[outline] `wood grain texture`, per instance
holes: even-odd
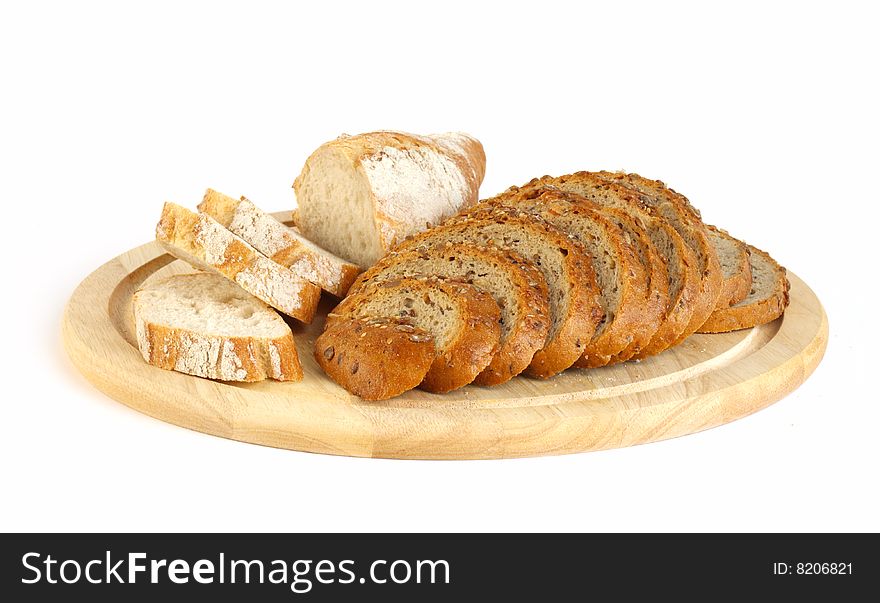
[[[369,403],[353,397],[327,378],[312,358],[312,347],[324,321],[320,315],[308,327],[291,320],[305,377],[300,383],[263,382],[250,384],[220,383],[146,365],[136,348],[131,317],[131,295],[145,281],[191,270],[186,264],[167,255],[157,243],[148,243],[112,259],[85,279],[70,298],[63,320],[63,342],[74,364],[103,393],[143,413],[180,426],[231,439],[287,449],[339,455],[411,459],[481,459],[552,455],[629,446],[685,435],[733,421],[768,406],[799,386],[819,364],[828,342],[828,320],[819,301],[805,283],[791,273],[791,304],[782,318],[753,329],[717,335],[693,335],[676,347],[648,360],[588,370],[573,369],[546,381],[518,377],[496,388],[471,386],[443,395],[414,390],[388,401]],[[318,314],[330,308],[324,300]]]

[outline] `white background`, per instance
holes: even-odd
[[[878,16],[871,3],[740,2],[716,9],[715,3],[485,3],[448,1],[429,6],[417,2],[205,3],[4,3],[0,13],[0,182],[3,195],[2,398],[0,530],[324,530],[877,531],[880,398],[876,390],[878,161]],[[429,132],[462,129],[482,139],[489,159],[484,196],[545,173],[624,168],[663,179],[689,196],[707,218],[768,251],[813,286],[829,313],[832,334],[826,358],[809,381],[781,402],[744,420],[697,435],[635,448],[563,457],[483,462],[409,462],[339,458],[270,449],[202,435],[149,419],[103,396],[75,371],[60,346],[60,319],[65,302],[79,281],[105,261],[150,239],[164,199],[194,206],[207,186],[248,196],[270,211],[292,208],[291,184],[311,149],[338,135],[375,129]]]

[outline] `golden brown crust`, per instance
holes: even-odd
[[[394,279],[382,282],[348,296],[328,315],[325,330],[341,319],[355,317],[377,317],[376,313],[365,307],[369,297],[379,291],[390,297],[400,296],[400,316],[406,316],[405,298],[415,296],[430,295],[439,291],[448,301],[456,306],[460,319],[444,348],[437,350],[437,356],[421,384],[420,388],[436,393],[444,393],[471,383],[490,362],[496,351],[500,340],[499,307],[490,295],[468,284],[430,277]],[[433,333],[436,341],[439,334]]]
[[[700,284],[700,274],[694,254],[690,251],[680,234],[658,214],[655,208],[647,204],[639,192],[602,178],[596,173],[583,171],[557,177],[547,176],[533,179],[520,187],[511,187],[498,197],[532,192],[550,188],[587,196],[588,200],[603,207],[618,207],[639,219],[648,230],[652,239],[662,241],[664,246],[673,248],[672,257],[666,258],[668,295],[672,296],[665,309],[665,319],[660,323],[650,341],[634,357],[640,359],[657,353],[665,349],[687,328],[693,314],[693,300],[698,295]]]
[[[666,312],[670,302],[667,261],[662,257],[646,231],[646,225],[631,214],[619,208],[604,208],[605,212],[626,226],[626,232],[634,238],[632,242],[635,247],[641,250],[639,257],[644,259],[643,264],[646,270],[647,281],[643,313],[645,328],[642,332],[643,337],[635,337],[630,345],[610,360],[609,364],[623,362],[633,357],[648,345],[660,326],[666,320]]]
[[[140,320],[137,324],[139,347],[145,360],[150,364],[166,370],[171,370],[220,381],[256,382],[271,378],[281,381],[302,381],[303,375],[292,333],[282,338],[267,339],[244,337],[233,337],[205,334]],[[235,366],[226,366],[220,353],[211,360],[208,354],[200,354],[201,363],[179,362],[181,358],[191,354],[192,346],[197,341],[205,348],[212,346],[224,353],[226,358],[234,356],[236,360]],[[275,347],[279,365],[273,368],[269,345]],[[137,304],[136,293],[133,305]]]
[[[548,293],[545,279],[537,268],[520,255],[508,250],[483,246],[463,244],[431,246],[391,252],[370,269],[359,277],[350,290],[353,295],[364,287],[388,279],[428,274],[464,281],[492,292],[485,279],[464,270],[455,263],[457,257],[474,258],[496,268],[491,277],[504,279],[514,291],[515,305],[509,310],[514,314],[506,336],[502,336],[498,350],[490,363],[474,380],[474,384],[485,386],[496,385],[507,381],[527,368],[535,353],[543,347],[549,327]],[[429,261],[433,267],[439,265],[440,273],[423,268]],[[500,306],[506,299],[502,292],[495,298]]]
[[[676,294],[671,295],[666,310],[666,317],[652,336],[650,342],[632,358],[643,359],[661,352],[670,347],[688,327],[693,313],[693,301],[700,292],[700,283],[698,263],[693,252],[679,235],[672,226],[657,218],[653,226],[664,230],[667,239],[674,248],[677,261],[675,268],[678,272],[680,285]]]
[[[314,356],[318,364],[332,380],[353,394],[367,400],[384,400],[398,395],[419,385],[429,370],[436,357],[433,335],[400,319],[380,317],[376,318],[354,318],[340,319],[327,328],[316,340]]]
[[[716,309],[723,309],[735,305],[747,297],[751,288],[751,267],[749,259],[749,247],[745,244],[732,236],[724,230],[710,225],[705,226],[709,232],[725,239],[738,251],[735,270],[730,276],[723,279],[721,292],[716,305]]]
[[[456,234],[478,243],[497,246],[516,251],[515,247],[487,234],[487,230],[494,225],[499,224],[507,226],[543,242],[548,250],[560,254],[560,261],[565,272],[563,278],[568,287],[565,292],[568,302],[564,316],[550,318],[560,324],[556,332],[534,356],[525,373],[538,378],[547,378],[568,368],[581,356],[602,317],[602,312],[598,300],[599,293],[593,266],[582,245],[546,222],[535,216],[517,212],[498,211],[495,215],[479,218],[465,217],[456,219],[405,240],[397,247],[398,251],[413,248],[445,244],[446,238],[451,234]],[[548,289],[552,289],[552,285],[548,281]]]
[[[485,174],[486,158],[482,144],[476,139],[465,134],[456,132],[422,135],[391,131],[378,131],[351,136],[343,135],[322,145],[307,159],[302,171],[293,184],[298,200],[306,176],[310,171],[313,157],[329,148],[342,153],[346,160],[368,180],[366,176],[365,164],[379,158],[390,148],[404,152],[429,151],[453,162],[463,178],[463,189],[457,202],[458,207],[449,207],[449,203],[441,203],[431,209],[428,221],[412,222],[400,208],[392,209],[396,200],[384,197],[373,189],[373,216],[377,228],[380,249],[385,252],[407,236],[421,231],[440,222],[459,209],[477,203],[480,185]],[[458,189],[459,180],[447,174],[448,178],[441,186]],[[304,227],[298,215],[294,214],[295,224]]]
[[[579,195],[551,188],[537,186],[527,189],[508,193],[480,203],[467,212],[472,215],[479,215],[485,207],[509,207],[537,215],[581,242],[592,244],[592,235],[574,228],[569,219],[573,216],[592,222],[605,233],[606,240],[597,242],[604,252],[611,254],[617,267],[618,280],[614,283],[619,293],[619,303],[610,322],[599,335],[594,337],[574,366],[581,368],[592,368],[606,365],[617,355],[632,350],[629,357],[646,345],[659,325],[665,306],[665,300],[652,298],[648,271],[641,262],[633,245],[625,239],[627,234],[620,225],[632,228],[634,233],[645,234],[641,227],[624,214],[600,207]],[[600,266],[597,258],[594,270]]]
[[[598,176],[623,185],[645,196],[647,205],[651,206],[677,230],[694,252],[700,272],[701,282],[700,290],[693,302],[693,313],[687,327],[671,345],[679,343],[697,330],[714,310],[721,292],[723,278],[721,266],[714,248],[709,240],[707,231],[697,212],[685,196],[668,187],[662,181],[649,179],[634,173],[610,172],[597,172]]]
[[[702,333],[719,333],[748,328],[767,323],[779,318],[784,312],[790,301],[789,294],[790,287],[785,268],[779,265],[769,254],[748,244],[750,257],[758,261],[762,259],[773,268],[775,284],[771,295],[751,303],[741,302],[730,307],[716,310],[698,331]]]
[[[175,204],[166,202],[156,229],[156,238],[169,252],[197,268],[218,273],[233,281],[251,294],[280,311],[305,323],[310,322],[314,316],[320,296],[321,289],[307,280],[299,278],[289,270],[277,264],[240,239],[207,214],[197,214]]]
[[[212,189],[207,189],[197,210],[209,215],[257,250],[276,262],[335,296],[343,297],[361,270],[358,266],[318,248],[312,248],[303,242],[304,237],[293,231],[244,197],[236,199]]]
[[[622,171],[600,171],[593,174],[607,181],[621,183],[638,184],[641,189],[655,191],[658,195],[663,195],[666,190],[671,191],[674,195],[673,201],[692,218],[702,221],[701,215],[698,209],[694,207],[684,195],[667,186],[664,182],[647,178],[635,173],[629,173]]]

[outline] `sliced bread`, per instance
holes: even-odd
[[[161,368],[217,380],[253,382],[269,378],[284,381],[300,381],[303,375],[291,329],[275,311],[224,277],[212,272],[176,275],[143,287],[133,295],[132,304],[138,347],[146,362]]]
[[[703,333],[719,333],[748,328],[773,321],[782,315],[789,303],[789,295],[790,283],[787,278],[786,271],[767,253],[749,245],[749,255],[752,283],[749,293],[744,299],[730,307],[716,310],[699,330]]]
[[[614,219],[581,197],[561,191],[545,189],[534,194],[508,195],[481,203],[466,212],[473,217],[491,215],[493,211],[504,208],[539,216],[582,244],[591,258],[599,289],[604,318],[598,325],[582,356],[574,365],[582,368],[604,366],[615,356],[635,343],[637,349],[646,343],[659,324],[661,308],[647,308],[648,276],[633,246],[627,242],[625,233]]]
[[[723,309],[742,301],[750,293],[752,281],[748,246],[730,235],[725,231],[716,227],[707,225],[709,239],[715,249],[721,265],[723,275],[722,290],[715,309]]]
[[[693,301],[693,313],[687,327],[671,345],[676,345],[699,329],[716,307],[721,291],[723,278],[720,263],[714,248],[710,242],[707,230],[696,212],[686,197],[667,187],[662,181],[648,179],[636,174],[601,172],[596,174],[610,181],[618,183],[639,193],[645,205],[650,208],[669,223],[682,237],[694,253],[700,273],[701,285],[699,293]]]
[[[617,182],[625,185],[634,186],[644,191],[652,191],[657,195],[663,197],[667,195],[667,191],[672,193],[670,199],[691,217],[702,222],[702,217],[700,211],[690,203],[689,199],[682,194],[667,186],[664,182],[647,178],[635,173],[628,173],[624,171],[600,171],[594,173],[599,177],[606,181]]]
[[[305,323],[312,321],[320,296],[320,288],[265,256],[205,213],[197,214],[173,203],[166,202],[156,229],[156,238],[168,252],[198,268],[219,273],[238,284],[241,288],[280,311]]]
[[[689,325],[693,312],[693,301],[699,293],[701,280],[696,260],[693,253],[675,229],[663,219],[656,216],[651,208],[644,205],[636,192],[615,183],[604,180],[589,172],[579,172],[574,174],[557,177],[546,176],[534,179],[521,187],[513,187],[498,197],[502,198],[512,195],[537,195],[549,188],[576,194],[601,207],[623,211],[632,217],[645,231],[658,253],[665,261],[668,300],[664,309],[664,316],[648,343],[631,356],[640,359],[662,352],[676,341]],[[624,360],[630,352],[625,351],[614,360]]]
[[[450,133],[422,136],[397,132],[374,132],[353,136],[343,136],[322,145],[309,157],[294,184],[298,207],[294,218],[297,226],[307,238],[333,253],[365,268],[370,266],[402,239],[437,224],[460,209],[477,201],[479,187],[485,172],[485,154],[479,141],[463,133]]]
[[[198,209],[212,217],[225,227],[251,245],[258,251],[278,263],[288,268],[294,273],[336,296],[343,297],[360,271],[359,267],[319,247],[256,206],[247,198],[236,199],[208,188]]]
[[[544,346],[550,323],[547,286],[543,274],[520,255],[507,250],[470,244],[453,245],[449,242],[445,245],[390,253],[360,277],[352,287],[352,293],[392,278],[432,275],[459,280],[474,285],[492,295],[500,309],[500,346],[490,363],[473,381],[478,385],[496,385],[504,382],[526,369],[536,352]]]
[[[428,332],[413,326],[405,319],[379,317],[375,318],[354,318],[337,320],[317,338],[314,355],[317,363],[331,379],[351,393],[367,400],[384,400],[398,395],[418,386],[428,373],[437,355],[433,336]]]
[[[433,335],[437,355],[420,386],[427,391],[442,393],[467,385],[489,364],[498,348],[500,337],[500,311],[497,304],[490,295],[469,284],[428,277],[387,280],[346,297],[328,316],[324,330],[330,330],[340,319],[385,317],[406,319],[414,326]],[[394,342],[389,336],[388,346]]]
[[[544,346],[533,357],[525,373],[540,378],[547,378],[570,367],[582,354],[603,316],[599,300],[599,291],[591,260],[581,244],[537,216],[499,211],[493,216],[465,217],[436,227],[406,240],[398,246],[397,251],[447,245],[478,244],[508,249],[527,259],[540,270],[548,287],[550,318],[550,326]]]

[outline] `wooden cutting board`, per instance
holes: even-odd
[[[348,394],[325,376],[312,358],[313,342],[331,305],[325,300],[313,324],[304,327],[291,319],[305,376],[301,383],[264,382],[253,384],[221,383],[156,368],[143,362],[135,343],[130,305],[133,292],[145,282],[192,268],[166,254],[157,243],[147,243],[104,264],[81,283],[67,305],[63,321],[63,338],[68,354],[80,371],[103,393],[143,413],[183,427],[236,440],[301,451],[354,456],[411,459],[484,459],[562,454],[635,445],[693,433],[741,418],[771,404],[797,388],[819,364],[828,342],[828,322],[820,302],[804,282],[791,273],[791,304],[782,319],[753,329],[718,335],[694,335],[673,349],[648,360],[592,370],[570,370],[546,382],[520,377],[493,389],[471,386],[441,396],[416,390],[385,402],[366,402]]]

